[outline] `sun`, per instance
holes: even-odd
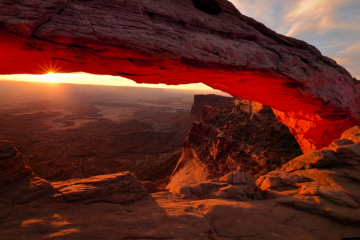
[[[54,83],[58,82],[58,80],[55,73],[51,71],[49,72],[48,73],[41,76],[42,80],[42,81],[47,82]]]

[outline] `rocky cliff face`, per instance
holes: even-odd
[[[17,149],[13,147],[12,143],[8,141],[0,141],[0,177],[1,175],[0,183],[0,187],[9,184],[25,177],[31,176],[33,173],[31,169],[23,160],[21,154],[17,150]]]
[[[233,98],[221,96],[213,94],[209,94],[207,95],[194,95],[194,102],[191,109],[191,114],[201,114],[202,110],[204,106],[208,106],[217,107],[215,108],[221,107],[230,103],[233,102]]]
[[[173,174],[172,180],[169,186],[170,188],[174,182],[183,182],[202,181],[212,179],[216,179],[228,173],[241,169],[243,172],[252,174],[257,178],[277,168],[302,153],[300,148],[297,142],[286,126],[276,120],[275,116],[270,108],[261,104],[245,100],[237,99],[231,103],[219,109],[213,107],[205,106],[202,111],[201,116],[201,122],[195,122],[192,126],[184,143],[183,153],[178,165]]]
[[[1,178],[0,183],[0,217],[7,212],[7,207],[16,204],[21,204],[28,203],[44,195],[52,193],[52,188],[49,182],[36,176],[31,169],[23,160],[22,156],[13,145],[10,141],[0,141],[0,174]]]
[[[30,73],[41,74],[51,71],[64,72],[83,72],[121,76],[143,83],[157,83],[176,84],[202,82],[214,88],[227,92],[233,96],[256,101],[272,107],[279,120],[289,127],[304,152],[322,148],[328,145],[350,127],[359,124],[360,88],[355,84],[351,75],[333,60],[324,56],[314,47],[302,41],[275,33],[264,25],[242,14],[227,0],[157,0],[123,0],[115,1],[93,0],[82,1],[72,0],[52,0],[48,1],[28,0],[7,0],[0,3],[0,53],[0,74]]]

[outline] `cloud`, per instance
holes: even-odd
[[[350,53],[359,52],[360,50],[360,42],[357,43],[352,45],[346,48],[342,51],[338,52],[339,53]]]
[[[337,10],[343,5],[352,1],[350,0],[299,0],[294,2],[285,16],[284,15],[283,27],[291,27],[286,34],[288,36],[297,36],[301,34],[306,33],[317,31],[320,31],[320,33],[324,33],[331,29],[344,27],[344,24],[339,23],[336,19]]]
[[[321,48],[326,49],[330,49],[335,48],[342,47],[348,44],[344,43],[336,43],[338,44],[329,45]]]
[[[337,63],[341,64],[345,64],[350,63],[354,61],[354,59],[350,57],[335,57],[334,59]]]
[[[294,0],[290,1],[284,0],[230,0],[242,13],[258,20],[276,30],[280,33],[290,36],[295,37],[305,33],[314,32],[317,34],[322,34],[332,29],[341,29],[345,28],[350,29],[360,30],[360,26],[358,23],[360,20],[360,15],[355,12],[360,10],[360,4],[359,0]],[[349,14],[356,14],[356,16],[349,17]],[[345,8],[347,5],[349,9]]]
[[[253,18],[259,21],[259,20],[263,23],[269,27],[275,28],[281,24],[281,18],[278,17],[283,14],[282,11],[284,4],[284,0],[274,0],[270,1],[258,0],[229,0],[238,8],[241,13],[245,15]]]
[[[263,23],[272,29],[282,34],[298,38],[316,46],[325,55],[335,59],[340,64],[347,68],[355,77],[360,78],[360,56],[358,56],[360,51],[360,1],[358,0],[257,0],[230,0],[240,11],[243,14],[253,18]]]

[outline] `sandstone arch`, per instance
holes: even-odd
[[[144,83],[159,83],[176,84],[202,82],[212,87],[242,98],[257,101],[272,107],[279,120],[288,126],[305,152],[327,146],[345,130],[360,123],[359,113],[360,109],[359,89],[349,73],[334,61],[324,56],[314,47],[302,41],[277,34],[260,23],[241,14],[232,4],[224,0],[63,0],[5,0],[0,3],[0,74],[13,74],[18,73],[41,74],[54,67],[57,72],[86,72],[96,74],[120,75]]]

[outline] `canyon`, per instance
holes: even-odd
[[[181,154],[183,142],[192,122],[200,119],[199,114],[189,114],[193,99],[193,93],[185,91],[175,91],[159,89],[77,85],[65,84],[10,82],[0,82],[0,138],[13,142],[22,154],[24,159],[38,176],[53,181],[59,181],[127,171],[132,171],[140,180],[154,180],[154,173],[149,169],[156,169],[161,162],[173,159],[175,165]],[[165,171],[169,176],[172,170]],[[158,177],[162,174],[160,170]]]

